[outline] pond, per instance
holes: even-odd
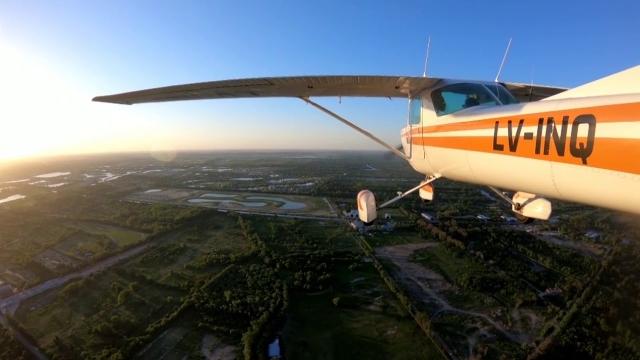
[[[35,176],[37,178],[49,178],[62,176],[71,174],[71,172],[53,172],[55,173],[51,173],[43,174]]]
[[[238,195],[228,194],[209,193],[204,193],[206,194],[201,195],[201,197],[207,197],[224,198],[232,198],[237,196]]]
[[[20,199],[27,197],[25,195],[21,195],[19,194],[17,195],[13,195],[3,199],[0,199],[0,203],[4,203]]]
[[[249,200],[264,200],[284,203],[278,208],[285,210],[291,210],[302,209],[307,206],[303,203],[297,202],[285,199],[286,198],[267,196],[248,196],[244,199]],[[261,202],[244,202],[233,200],[202,199],[192,199],[188,201],[193,203],[214,202],[232,202],[241,204],[245,206],[256,207],[266,206],[268,204]],[[233,194],[206,193],[201,195],[202,198],[234,198],[238,196]],[[254,204],[261,204],[259,205],[252,205]]]
[[[246,202],[231,200],[227,200],[203,199],[199,198],[201,199],[189,199],[188,202],[193,203],[233,203],[242,205],[248,207],[262,207],[267,205],[267,203],[261,202]]]
[[[283,198],[278,197],[262,196],[249,196],[245,199],[250,200],[268,200],[281,202],[285,203],[279,208],[286,210],[292,210],[305,208],[305,204],[303,203],[290,201]]]

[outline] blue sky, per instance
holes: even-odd
[[[513,41],[501,80],[531,83],[550,85],[573,87],[640,64],[640,4],[636,1],[615,1],[616,7],[601,1],[458,1],[332,1],[237,0],[229,1],[169,1],[125,0],[103,1],[66,0],[61,2],[32,0],[0,2],[0,42],[5,60],[0,75],[14,80],[0,82],[0,93],[14,108],[0,111],[0,117],[10,119],[13,141],[0,148],[0,158],[38,151],[52,153],[94,151],[149,150],[155,148],[195,149],[200,148],[280,148],[381,149],[377,144],[296,99],[243,99],[122,106],[89,102],[93,96],[184,83],[243,77],[331,74],[422,75],[428,35],[432,37],[428,74],[433,76],[490,80],[495,77],[510,36]],[[318,102],[395,145],[406,119],[407,104],[405,100],[367,99],[323,99]]]

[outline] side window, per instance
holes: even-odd
[[[414,98],[410,100],[410,110],[409,117],[410,125],[419,125],[421,122],[421,110],[422,104],[421,97],[417,97],[419,98]]]
[[[431,95],[434,107],[437,117],[454,113],[470,107],[479,106],[496,106],[500,104],[492,94],[482,84],[463,83],[445,86],[432,92]]]

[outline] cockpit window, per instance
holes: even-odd
[[[431,95],[433,103],[437,116],[441,116],[453,113],[470,107],[482,105],[485,106],[494,106],[501,105],[483,84],[465,83],[459,83],[445,86],[432,92]]]
[[[504,105],[515,104],[520,102],[500,83],[495,83],[495,85],[485,85],[500,101]]]

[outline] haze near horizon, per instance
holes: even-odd
[[[102,2],[67,1],[64,5],[43,1],[0,3],[0,114],[5,132],[0,147],[0,160],[34,156],[83,153],[235,149],[361,149],[382,150],[380,146],[297,99],[246,99],[182,102],[125,106],[90,102],[94,96],[185,83],[249,77],[307,75],[422,75],[427,39],[432,36],[428,76],[493,80],[510,36],[514,40],[500,79],[511,81],[573,87],[639,64],[640,50],[624,45],[636,43],[640,35],[635,29],[635,16],[640,5],[630,1],[616,8],[600,2],[559,4],[549,1],[532,3],[454,1],[446,3],[415,1],[398,6],[380,2],[308,2],[276,1],[265,3],[238,1],[227,3],[193,2],[188,5],[168,1]],[[398,143],[399,131],[406,121],[407,101],[343,98],[340,105],[337,99],[322,99],[318,102],[392,144]],[[572,22],[565,21],[571,12]]]

